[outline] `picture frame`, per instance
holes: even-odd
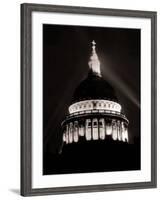
[[[119,190],[153,188],[157,187],[157,113],[157,104],[156,99],[157,85],[156,76],[157,71],[156,67],[157,63],[157,13],[150,11],[121,10],[117,9],[113,9],[81,7],[35,4],[28,4],[26,3],[21,5],[21,195],[24,196],[47,195],[89,192],[97,192]],[[134,21],[133,23],[134,27],[141,30],[141,41],[144,41],[142,36],[149,35],[142,44],[141,42],[141,83],[140,82],[141,91],[141,117],[141,127],[143,127],[143,117],[145,118],[144,125],[150,122],[148,127],[145,130],[141,129],[141,142],[141,161],[146,150],[148,155],[145,161],[147,169],[144,176],[140,176],[140,180],[135,179],[137,175],[138,171],[133,175],[129,172],[129,177],[135,178],[127,181],[126,180],[123,176],[119,175],[119,171],[110,173],[111,182],[108,182],[104,175],[96,171],[95,175],[91,172],[88,178],[93,176],[92,183],[88,182],[85,184],[82,179],[88,176],[87,175],[69,173],[68,175],[62,176],[61,174],[50,176],[51,181],[46,180],[50,175],[44,175],[41,171],[42,181],[41,187],[35,186],[40,181],[39,177],[36,177],[35,172],[38,171],[35,159],[37,157],[41,157],[38,164],[42,164],[42,159],[43,155],[42,144],[38,134],[43,131],[42,124],[36,123],[34,116],[41,115],[38,109],[42,109],[43,104],[37,101],[38,97],[42,97],[43,93],[34,93],[37,89],[37,84],[41,92],[42,90],[42,78],[43,74],[42,69],[43,51],[42,34],[40,35],[35,30],[43,32],[42,24],[50,24],[55,25],[51,18],[58,20],[56,25],[60,25],[58,18],[61,19],[61,25],[67,25],[71,19],[67,20],[66,15],[78,17],[79,20],[72,21],[70,25],[77,26],[87,26],[84,19],[90,17],[94,24],[90,27],[94,27],[98,17],[98,24],[99,22],[99,18],[111,20],[114,25],[106,25],[106,21],[100,20],[100,29],[102,26],[115,28],[115,21],[121,19],[122,28],[129,27],[129,21]],[[121,181],[125,179],[125,182],[113,180],[116,172]],[[143,44],[148,43],[147,54],[144,55],[145,48],[144,48]],[[148,132],[148,139],[145,139],[144,131]],[[144,77],[150,78],[143,85]],[[150,100],[145,101],[143,106],[143,101],[148,97],[149,94]],[[146,88],[144,96],[142,98],[143,88]],[[44,15],[48,15],[45,22],[43,21]],[[141,165],[140,171],[145,170],[142,164]],[[42,64],[35,70],[36,64]],[[70,177],[73,182],[67,184]],[[38,55],[37,53],[37,49],[41,49]],[[142,63],[143,59],[147,60],[147,62]],[[142,76],[146,70],[147,75]],[[67,185],[62,185],[61,181],[65,183]],[[148,68],[143,67],[146,63]],[[36,37],[38,42],[34,43]],[[107,171],[104,173],[110,175]],[[35,143],[38,147],[36,150]],[[144,85],[148,82],[148,86]],[[150,111],[146,113],[146,109]],[[144,117],[147,114],[148,118]],[[36,104],[34,102],[36,97]],[[40,29],[37,29],[38,25]],[[37,109],[35,110],[35,104]],[[140,25],[142,22],[143,26]],[[147,57],[148,54],[150,58]]]

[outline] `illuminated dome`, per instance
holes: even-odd
[[[128,142],[128,126],[129,122],[125,115],[122,112],[122,107],[117,98],[114,90],[112,86],[108,82],[104,80],[101,74],[100,63],[98,56],[96,52],[96,44],[93,40],[92,45],[92,53],[88,63],[89,67],[89,71],[86,79],[81,82],[74,92],[71,104],[68,109],[69,113],[66,117],[62,123],[63,139],[64,146],[65,145],[73,143],[102,140],[117,141],[124,142]]]
[[[82,81],[76,89],[73,96],[72,101],[72,103],[77,102],[82,100],[99,99],[103,99],[112,101],[117,102],[118,102],[118,100],[116,96],[115,92],[111,85],[101,77],[97,75],[91,70],[90,70],[86,79]]]

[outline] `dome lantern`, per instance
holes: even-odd
[[[94,73],[99,76],[101,76],[100,66],[100,62],[98,56],[96,52],[96,43],[93,39],[92,44],[92,53],[90,57],[90,59],[88,63],[89,67],[92,71]]]

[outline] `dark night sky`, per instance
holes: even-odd
[[[129,121],[129,134],[130,142],[133,142],[134,137],[140,137],[140,29],[134,29],[108,28],[92,27],[70,26],[56,25],[43,25],[43,122],[44,144],[44,151],[55,152],[59,146],[61,137],[62,138],[60,126],[61,122],[67,113],[74,90],[86,76],[88,71],[88,62],[91,51],[91,41],[96,40],[96,50],[101,63],[101,70],[103,78],[109,82],[114,88],[125,113]]]

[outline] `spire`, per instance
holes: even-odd
[[[97,55],[96,50],[96,43],[93,39],[92,44],[92,53],[90,59],[88,63],[90,69],[99,76],[101,76],[100,67],[100,62]]]

